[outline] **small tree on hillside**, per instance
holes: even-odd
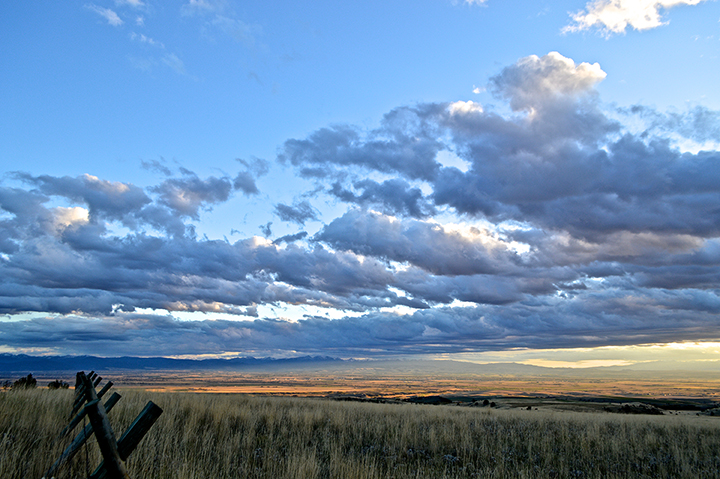
[[[27,376],[19,379],[13,383],[12,389],[29,389],[37,387],[37,379],[33,378],[32,374],[28,374]]]
[[[66,382],[58,380],[54,380],[56,381],[53,381],[48,384],[48,388],[52,390],[61,389],[68,389],[70,385]]]

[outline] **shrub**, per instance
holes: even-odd
[[[15,381],[12,386],[12,389],[31,389],[37,387],[37,379],[33,378],[32,374],[29,374],[25,377],[23,377]]]
[[[68,389],[70,385],[66,382],[58,380],[54,380],[56,381],[53,381],[48,384],[48,388],[52,390],[63,389]]]

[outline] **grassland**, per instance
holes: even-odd
[[[598,397],[603,396],[645,398],[694,398],[720,402],[720,373],[695,373],[687,371],[674,372],[632,371],[611,373],[606,371],[545,369],[541,368],[514,368],[494,370],[487,365],[472,365],[449,361],[419,361],[385,364],[374,361],[267,370],[245,371],[133,371],[124,370],[102,371],[104,375],[126,388],[134,388],[164,392],[216,392],[264,395],[295,395],[320,397],[346,395],[362,397],[391,397],[400,398],[418,395],[469,396],[553,396]],[[74,385],[75,371],[69,372],[46,372],[38,375],[38,384],[45,385],[58,377]],[[14,380],[27,374],[27,370],[0,378]]]
[[[634,416],[603,413],[583,413],[406,404],[379,404],[311,398],[266,397],[232,394],[155,393],[136,390],[120,391],[124,397],[109,415],[115,431],[123,431],[149,399],[161,406],[165,412],[126,463],[133,479],[170,478],[424,478],[484,477],[501,478],[629,478],[643,477],[720,478],[720,418],[694,415]],[[73,392],[40,389],[0,393],[0,478],[39,478],[64,448],[69,440],[55,441],[59,431],[65,426]],[[85,477],[101,460],[94,441],[76,457],[71,467],[61,470],[57,477]]]

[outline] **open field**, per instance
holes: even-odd
[[[126,464],[133,479],[170,478],[333,478],[548,477],[618,478],[641,477],[720,478],[720,418],[690,415],[644,416],[586,412],[575,412],[403,404],[380,404],[312,398],[262,397],[234,394],[161,393],[119,388],[123,398],[109,415],[115,431],[123,431],[149,399],[166,410]],[[40,478],[68,441],[53,441],[66,423],[73,390],[56,391],[44,389],[0,393],[0,478]],[[99,463],[99,453],[93,441],[75,460],[72,467],[60,471],[59,477],[83,477]]]
[[[452,361],[364,362],[358,361],[304,366],[248,370],[210,371],[176,370],[172,371],[106,370],[100,373],[123,387],[164,392],[205,392],[254,394],[280,396],[287,395],[329,397],[344,396],[398,398],[420,395],[498,397],[541,397],[545,396],[662,398],[692,398],[720,402],[720,373],[713,374],[682,371],[614,371],[610,368],[578,370],[541,368],[513,365],[476,365]],[[75,371],[35,373],[41,386],[53,380],[62,379],[73,384],[75,379]],[[6,373],[0,380],[12,380],[35,371],[19,371],[14,373]]]

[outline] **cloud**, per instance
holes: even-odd
[[[494,237],[490,232],[471,227],[460,230],[453,230],[437,223],[413,220],[404,221],[376,213],[351,210],[339,218],[335,219],[318,233],[315,239],[329,244],[335,248],[373,257],[378,257],[401,263],[409,263],[437,275],[447,276],[482,274],[497,274],[514,270],[513,259],[514,255],[503,242]]]
[[[309,251],[289,244],[285,249],[258,237],[230,244],[224,241],[201,241],[185,236],[156,237],[138,233],[119,238],[107,235],[105,230],[91,223],[80,221],[58,234],[54,228],[55,221],[46,210],[39,210],[47,216],[47,232],[30,222],[3,222],[2,229],[11,247],[4,249],[9,258],[0,264],[5,284],[0,300],[0,313],[11,314],[26,311],[45,311],[66,314],[76,311],[108,314],[120,304],[126,311],[138,308],[165,309],[171,311],[198,311],[236,313],[238,307],[278,302],[317,304],[343,309],[362,310],[369,304],[392,305],[395,296],[386,291],[390,276],[377,261],[360,262],[353,253],[333,254],[319,246]],[[38,207],[26,209],[28,213],[38,211]],[[56,212],[68,219],[67,211]],[[3,208],[10,207],[3,196]]]
[[[377,206],[390,214],[398,214],[421,218],[433,215],[436,211],[433,205],[424,196],[420,188],[411,186],[408,182],[401,179],[390,179],[380,183],[368,179],[355,181],[352,186],[356,190],[362,190],[361,194],[356,194],[352,191],[343,187],[340,182],[335,182],[328,192],[342,201],[364,206]]]
[[[255,179],[250,172],[247,171],[238,173],[233,182],[233,187],[242,191],[247,195],[258,194],[259,192],[255,182]]]
[[[189,16],[197,14],[224,12],[227,7],[227,2],[224,0],[189,0],[180,8],[183,15]]]
[[[671,137],[675,136],[679,138],[689,139],[702,144],[710,142],[718,142],[720,137],[720,113],[701,106],[696,106],[686,112],[673,111],[661,113],[654,109],[640,105],[634,105],[630,109],[620,110],[634,118],[645,120],[646,132],[650,132]]]
[[[54,213],[55,225],[57,229],[63,229],[77,225],[83,225],[89,223],[89,212],[85,208],[79,207],[73,207],[69,208],[61,207],[56,207]]]
[[[571,15],[574,23],[564,28],[564,32],[575,32],[589,29],[597,26],[608,34],[615,33],[624,33],[628,27],[641,31],[658,27],[665,24],[662,20],[660,10],[666,10],[679,5],[698,5],[702,0],[596,0],[586,5],[586,10]]]
[[[278,157],[281,162],[303,167],[301,174],[307,177],[338,177],[349,167],[358,167],[390,174],[399,173],[412,179],[429,179],[435,176],[439,168],[439,164],[435,159],[436,154],[443,149],[443,143],[438,139],[436,127],[432,120],[440,106],[427,104],[414,107],[403,107],[395,109],[384,116],[381,128],[365,133],[351,126],[341,125],[321,129],[313,133],[305,140],[286,140]]]
[[[164,159],[163,161],[153,160],[142,160],[140,161],[142,168],[143,168],[149,171],[160,173],[166,176],[172,176],[172,172],[164,163]]]
[[[233,181],[233,189],[240,190],[247,195],[254,195],[260,193],[256,184],[256,179],[267,174],[269,170],[269,164],[267,161],[257,158],[253,158],[252,160],[248,161],[241,159],[236,160],[246,167],[245,171],[240,171]]]
[[[373,129],[335,124],[282,144],[276,160],[311,183],[291,205],[266,196],[280,220],[301,225],[321,217],[313,205],[332,205],[322,213],[329,220],[313,234],[303,231],[272,240],[271,221],[259,227],[262,234],[231,242],[198,237],[195,230],[202,216],[239,193],[258,195],[257,179],[270,172],[267,160],[240,160],[237,173],[205,177],[155,161],[142,161],[143,167],[162,175],[155,185],[142,186],[84,175],[73,177],[16,173],[5,176],[0,192],[0,314],[30,313],[32,318],[0,323],[3,344],[25,348],[32,342],[77,352],[116,351],[161,354],[205,354],[241,350],[358,355],[475,351],[488,349],[586,347],[687,340],[717,340],[720,312],[720,152],[715,148],[689,150],[680,146],[682,138],[710,145],[720,128],[720,113],[704,108],[665,112],[638,105],[620,111],[603,104],[595,87],[606,75],[599,65],[576,62],[557,53],[521,58],[489,79],[489,90],[513,111],[506,113],[464,100],[395,107]],[[293,322],[261,316],[270,308],[293,310]],[[440,160],[449,154],[468,167],[461,170]],[[187,323],[174,317],[192,311],[202,320]],[[234,315],[239,321],[217,320],[219,316]],[[334,319],[316,316],[319,307]]]
[[[202,180],[194,173],[185,170],[182,178],[175,178],[166,180],[161,184],[150,189],[159,194],[160,203],[168,207],[176,213],[180,215],[198,219],[199,208],[209,210],[211,205],[227,201],[234,185],[227,176],[222,178],[210,177]]]
[[[97,5],[93,4],[86,4],[85,7],[93,11],[104,18],[110,25],[115,26],[119,26],[124,23],[122,19],[117,15],[117,13],[110,9],[101,7]]]
[[[130,35],[131,40],[136,41],[164,49],[165,48],[164,44],[142,34],[138,34],[134,32]]]
[[[33,176],[23,173],[16,173],[16,177],[26,183],[34,186],[41,192],[46,195],[60,196],[72,201],[81,202],[87,206],[91,220],[124,220],[128,214],[138,211],[152,201],[142,189],[132,184],[102,180],[92,175],[86,174],[74,178],[69,176],[55,177],[47,175]]]
[[[495,94],[510,101],[511,108],[515,111],[532,111],[548,103],[555,103],[561,98],[571,98],[590,92],[595,85],[606,77],[606,73],[602,71],[598,63],[591,64],[587,63],[575,64],[573,60],[565,57],[556,52],[551,52],[543,57],[531,56],[520,59],[517,63],[511,66],[504,68],[500,74],[491,78],[490,82],[492,90]],[[463,104],[462,109],[455,103],[450,106],[451,114],[457,111],[478,110],[474,105]]]
[[[273,241],[273,244],[290,243],[301,240],[307,237],[308,233],[304,231],[295,234],[287,235],[283,236]]]
[[[278,160],[295,165],[300,174],[330,185],[327,192],[338,199],[365,207],[378,206],[384,213],[401,216],[397,222],[351,213],[332,221],[316,237],[336,248],[414,265],[437,275],[452,274],[420,259],[436,257],[441,265],[474,264],[468,250],[459,255],[466,263],[443,256],[455,250],[444,243],[432,244],[438,237],[415,224],[408,238],[402,232],[403,217],[425,218],[449,207],[451,211],[500,225],[516,222],[520,227],[502,232],[507,241],[517,240],[517,246],[508,243],[504,266],[493,272],[477,269],[476,273],[502,276],[495,271],[524,271],[511,283],[516,293],[548,294],[562,290],[587,275],[627,275],[638,280],[646,274],[669,279],[660,263],[689,260],[708,240],[718,236],[720,189],[717,151],[681,152],[667,135],[689,135],[698,140],[710,140],[720,124],[716,111],[695,108],[686,114],[662,114],[642,106],[625,113],[648,120],[652,128],[635,134],[604,112],[593,87],[606,76],[598,64],[577,63],[555,52],[542,57],[525,57],[490,79],[491,90],[499,98],[507,100],[518,115],[505,117],[470,103],[458,102],[394,109],[392,115],[422,112],[421,120],[402,124],[386,121],[367,135],[350,126],[319,130],[304,140],[287,141]],[[429,156],[425,175],[403,165],[401,151],[409,130],[441,145],[470,165],[467,171],[442,166]],[[382,153],[391,156],[376,167],[370,145],[374,138],[385,138]],[[709,280],[677,272],[687,286],[705,288]],[[369,174],[394,174],[394,178],[382,182],[358,177]],[[423,179],[431,192],[427,197],[408,182]],[[343,164],[342,174],[328,172],[328,167]],[[665,288],[683,287],[680,282],[662,282]],[[508,254],[512,247],[526,252],[521,255]],[[459,288],[446,297],[460,299]],[[428,296],[427,287],[412,290]],[[426,277],[427,285],[440,280]],[[620,271],[609,265],[622,264]]]
[[[304,225],[307,220],[317,220],[317,210],[311,206],[307,199],[296,203],[291,206],[280,203],[275,206],[275,214],[279,216],[282,221],[289,222],[293,222],[302,225]]]
[[[218,28],[236,41],[244,44],[249,47],[256,45],[256,37],[262,33],[262,27],[259,25],[254,25],[248,24],[240,20],[221,15],[217,15],[209,22],[214,26]]]
[[[122,6],[126,5],[135,8],[144,8],[148,5],[142,0],[115,0],[115,4],[118,6]]]
[[[26,201],[35,201],[35,210],[22,211],[29,214],[27,221],[41,221],[37,224],[50,224],[54,220],[39,218],[51,218],[49,211],[41,205],[52,197],[58,197],[81,204],[88,212],[89,222],[104,231],[106,222],[118,221],[124,226],[134,231],[143,231],[148,228],[164,231],[176,236],[192,234],[193,227],[184,223],[185,219],[198,220],[200,211],[211,211],[213,206],[228,200],[234,188],[234,182],[228,177],[215,177],[199,178],[194,172],[181,168],[181,178],[168,178],[158,185],[148,187],[147,191],[133,184],[103,180],[87,174],[76,177],[55,177],[47,175],[33,176],[26,173],[13,173],[13,177],[35,188],[42,196],[28,196],[19,190],[6,190],[6,202],[2,209],[16,210],[14,197],[26,196]],[[173,173],[158,161],[143,162],[146,168],[156,169],[167,176]]]
[[[178,74],[184,75],[187,73],[183,62],[177,55],[173,53],[169,53],[162,58],[162,62],[167,66],[174,70]]]
[[[262,233],[265,238],[272,236],[272,229],[271,231],[272,222],[269,222],[264,225],[260,225],[260,229]]]
[[[94,318],[72,315],[0,323],[0,332],[7,344],[17,347],[49,347],[60,353],[98,354],[103,356],[144,355],[149,351],[159,355],[196,354],[217,354],[229,351],[265,351],[284,354],[292,353],[325,354],[344,357],[408,354],[426,354],[497,350],[526,347],[544,349],[599,346],[610,343],[618,345],[643,344],[657,341],[676,342],[702,337],[710,339],[719,326],[717,301],[709,310],[685,309],[682,304],[701,299],[672,294],[662,299],[649,297],[646,291],[638,291],[635,295],[593,298],[588,301],[558,299],[536,304],[427,309],[405,316],[383,313],[372,313],[335,320],[312,316],[293,322],[264,319],[237,321],[216,320],[182,321],[167,315],[152,315],[124,312]],[[639,303],[648,308],[661,308],[664,314],[653,317],[642,316]],[[595,319],[600,313],[605,318],[601,323]]]
[[[483,109],[481,105],[472,101],[459,101],[452,103],[448,106],[448,110],[451,115],[461,115],[476,114],[483,113]]]

